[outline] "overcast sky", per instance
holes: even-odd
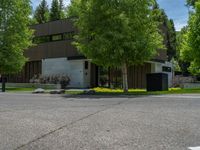
[[[185,0],[157,0],[160,5],[160,7],[164,9],[166,12],[169,18],[173,19],[175,23],[176,29],[177,30],[179,31],[181,28],[187,24],[188,16],[188,11],[186,7],[185,6]],[[39,4],[41,0],[32,0],[33,5],[33,9],[34,8]],[[63,0],[66,6],[67,5],[68,5],[70,1],[71,0]],[[50,7],[51,1],[52,0],[47,0],[49,4]]]

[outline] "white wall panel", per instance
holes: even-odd
[[[53,59],[44,59],[42,62],[42,75],[68,75],[70,78],[70,83],[69,87],[83,88],[91,86],[90,85],[90,66],[86,72],[84,69],[84,61],[86,60],[67,60],[67,58],[55,58]]]

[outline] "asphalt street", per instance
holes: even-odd
[[[193,150],[200,146],[200,95],[175,95],[153,96],[130,97],[110,96],[105,97],[103,96],[81,96],[73,97],[57,95],[43,95],[21,94],[16,94],[0,93],[0,150],[188,150],[190,146]]]

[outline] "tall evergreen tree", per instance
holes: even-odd
[[[34,18],[37,22],[38,23],[44,23],[49,21],[49,10],[46,0],[42,0],[38,7],[36,9],[34,13]]]
[[[160,9],[158,3],[155,1],[153,8],[153,18],[159,25],[160,31],[162,34],[164,39],[164,43],[167,50],[168,59],[169,61],[174,57],[176,56],[176,33],[173,20],[169,20],[168,17],[163,9]]]
[[[50,20],[53,21],[58,20],[64,18],[65,14],[64,16],[64,7],[63,0],[52,0],[52,3],[50,13]]]
[[[167,46],[166,44],[167,50],[168,59],[169,61],[174,57],[176,57],[176,32],[173,20],[171,18],[170,20],[168,20],[167,27],[168,31],[167,34]]]
[[[69,9],[70,16],[77,16],[74,21],[79,31],[75,44],[78,49],[88,58],[98,65],[109,67],[120,67],[122,71],[123,86],[124,92],[128,92],[127,71],[127,67],[131,65],[136,65],[141,64],[150,59],[156,54],[156,49],[162,47],[162,38],[158,32],[157,24],[153,21],[152,16],[150,4],[153,1],[145,0],[125,0],[121,1],[113,0],[73,0]]]
[[[65,17],[65,13],[64,10],[65,9],[64,5],[63,0],[59,0],[60,11],[61,15],[61,19]]]
[[[30,23],[30,21],[29,17],[31,14],[30,0],[0,0],[0,74],[2,75],[19,72],[23,67],[25,63],[26,59],[23,54],[24,54],[24,50],[28,48],[31,45],[32,32],[29,27]]]
[[[61,18],[60,13],[60,8],[58,0],[52,0],[52,3],[50,13],[50,21],[60,20],[59,19]]]

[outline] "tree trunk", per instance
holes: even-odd
[[[128,91],[128,80],[127,67],[126,63],[125,62],[122,66],[122,71],[123,85],[123,89],[124,93],[127,93]]]
[[[1,79],[2,77],[2,92],[5,92],[6,90],[5,86],[6,88],[6,78],[2,75]]]

